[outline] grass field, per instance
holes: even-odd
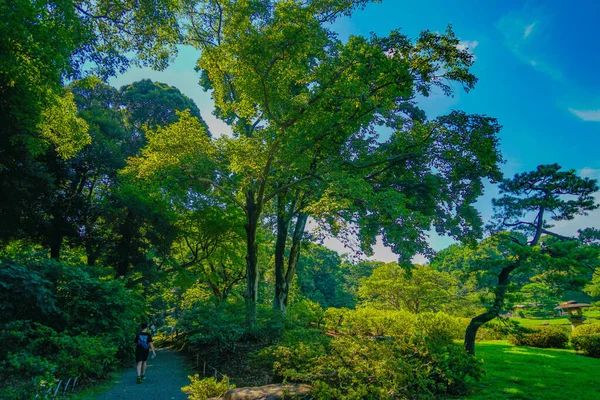
[[[472,400],[495,399],[560,400],[600,400],[600,360],[579,355],[570,350],[542,349],[512,346],[506,341],[483,341],[476,344],[476,357],[483,359],[486,376],[482,381],[474,385],[474,391],[470,396],[461,398]]]
[[[549,325],[570,325],[570,323],[564,315],[563,317],[547,318],[524,318],[514,317],[510,319],[519,322],[520,325],[525,326],[530,326],[541,325],[546,323]],[[600,311],[588,311],[584,310],[583,314],[586,318],[585,323],[600,323]]]

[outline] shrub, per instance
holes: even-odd
[[[273,364],[273,370],[281,379],[311,383],[315,388],[313,393],[317,399],[353,399],[376,398],[435,398],[447,394],[460,394],[465,392],[468,377],[478,379],[481,375],[481,369],[478,361],[466,353],[460,345],[448,344],[443,347],[430,347],[423,339],[417,338],[379,340],[375,338],[343,335],[325,340],[313,340],[307,343],[300,342],[293,345],[273,346],[261,351],[258,356],[276,360]]]
[[[201,379],[197,374],[193,376],[188,376],[191,382],[190,385],[181,388],[181,391],[189,395],[188,398],[191,400],[205,400],[208,398],[221,396],[230,389],[235,387],[235,385],[228,385],[228,379],[225,375],[219,382],[213,377]]]
[[[571,336],[571,342],[575,350],[581,351],[586,355],[592,357],[600,358],[600,324],[584,324],[576,327]]]
[[[136,320],[141,313],[142,302],[138,296],[125,288],[124,283],[105,276],[97,269],[50,260],[31,257],[24,261],[0,260],[0,360],[8,360],[0,364],[0,393],[13,391],[12,398],[33,398],[38,393],[43,399],[42,387],[46,392],[57,380],[78,376],[81,383],[103,377],[118,364],[131,364]],[[43,365],[43,369],[29,368],[27,374],[18,371],[21,365]]]
[[[0,378],[2,381],[2,388],[0,391],[0,399],[15,400],[29,400],[37,396],[40,398],[45,399],[49,391],[56,386],[56,380],[53,374],[56,369],[56,365],[41,357],[36,356],[24,351],[14,353],[9,353],[5,359],[0,364]]]
[[[317,399],[411,398],[436,398],[448,394],[455,395],[465,393],[469,379],[480,379],[482,372],[481,365],[477,359],[467,354],[461,346],[453,343],[459,323],[456,319],[445,314],[427,314],[417,317],[411,314],[394,311],[390,312],[365,308],[354,311],[348,310],[327,310],[326,319],[330,325],[334,323],[336,329],[324,334],[316,330],[297,330],[285,333],[280,344],[263,349],[256,356],[256,361],[263,365],[270,365],[279,379],[312,384],[314,388],[313,394]]]
[[[286,317],[286,325],[293,327],[305,327],[307,328],[311,326],[320,327],[324,317],[324,311],[319,303],[307,299],[303,299],[292,304],[288,309]]]
[[[415,326],[415,330],[422,333],[425,337],[439,341],[445,342],[449,342],[455,339],[463,339],[464,337],[465,330],[462,325],[460,319],[449,315],[443,312],[436,313],[422,313],[417,315]]]
[[[342,332],[350,334],[369,336],[390,336],[394,337],[407,335],[413,333],[416,321],[416,315],[405,311],[387,310],[382,310],[371,308],[361,308],[354,310],[330,308],[325,311],[324,321],[326,329],[335,332]]]
[[[554,348],[563,349],[567,346],[569,339],[567,333],[563,327],[556,326],[546,327],[539,329],[534,329],[520,328],[522,329],[510,337],[510,342],[515,345],[520,346],[525,346],[541,348]]]
[[[221,353],[235,352],[238,345],[244,341],[256,341],[270,343],[279,338],[283,329],[283,316],[278,312],[273,310],[270,306],[260,305],[257,311],[257,316],[254,326],[250,327],[245,322],[246,311],[244,302],[237,299],[228,299],[228,301],[218,304],[211,302],[199,302],[195,304],[186,312],[184,317],[178,326],[182,334],[179,339],[184,343],[188,343],[194,346],[212,348]]]

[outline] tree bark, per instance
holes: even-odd
[[[135,216],[132,211],[128,210],[126,218],[121,228],[121,238],[118,244],[118,256],[116,272],[117,277],[123,277],[127,275],[129,268],[131,257],[131,243],[133,239],[135,228]]]
[[[491,308],[485,312],[473,318],[470,322],[466,330],[464,343],[465,349],[468,353],[474,355],[475,353],[475,341],[477,332],[480,326],[490,321],[498,316],[503,306],[506,292],[510,277],[510,275],[519,265],[518,261],[517,263],[504,267],[500,272],[498,276],[498,283],[496,288],[494,302]]]
[[[292,238],[292,243],[288,260],[288,268],[286,272],[286,290],[284,296],[284,304],[287,309],[289,297],[289,290],[292,284],[295,275],[300,254],[301,246],[304,232],[307,221],[308,215],[300,213],[297,218],[294,232]]]
[[[58,205],[54,211],[51,222],[50,221],[48,243],[50,247],[50,255],[52,259],[59,260],[64,236],[65,236],[66,226],[66,220]]]
[[[50,239],[50,257],[58,261],[60,258],[60,254],[63,240],[63,236],[60,232],[55,232]]]
[[[285,211],[285,196],[282,194],[277,197],[276,224],[277,232],[275,248],[275,294],[273,304],[273,309],[285,313],[286,311],[286,306],[285,297],[288,290],[285,272],[285,249],[291,220]]]
[[[256,320],[256,305],[258,298],[258,265],[257,261],[258,257],[257,234],[258,222],[261,212],[260,205],[255,202],[253,190],[246,193],[246,220],[245,227],[247,243],[246,266],[246,292],[245,296],[247,317],[247,323],[252,327]]]

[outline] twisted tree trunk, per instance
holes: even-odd
[[[494,302],[491,308],[485,312],[473,318],[470,322],[466,330],[464,343],[465,349],[469,354],[475,354],[475,340],[478,329],[484,324],[492,320],[498,316],[503,306],[507,288],[510,279],[510,275],[519,265],[518,261],[517,263],[504,267],[500,272],[498,276],[498,283],[496,287]]]

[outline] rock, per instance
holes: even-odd
[[[272,400],[295,399],[302,399],[309,398],[311,393],[312,388],[310,385],[302,384],[273,384],[257,387],[238,388],[230,390],[223,396],[224,400]]]

